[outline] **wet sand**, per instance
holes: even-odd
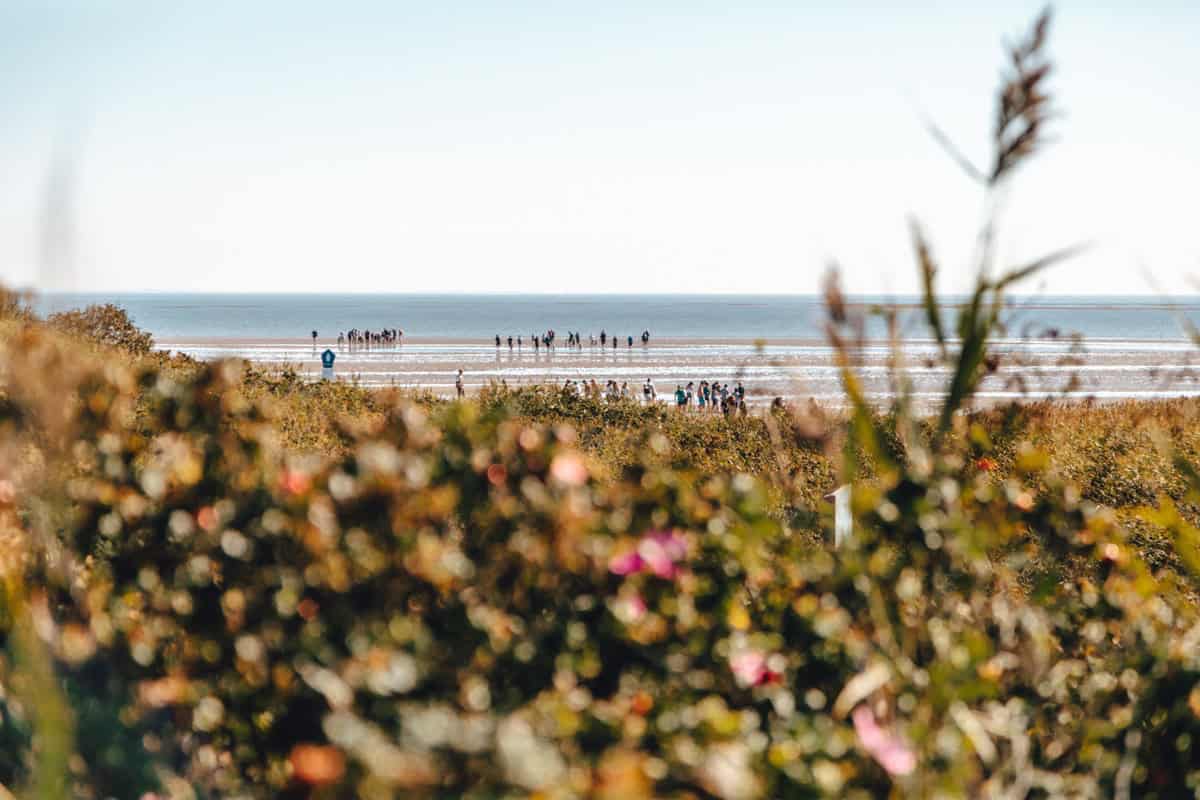
[[[649,377],[662,397],[690,381],[744,382],[750,403],[764,403],[777,396],[790,400],[813,399],[836,406],[842,402],[840,374],[830,347],[821,340],[784,339],[761,342],[727,339],[655,339],[648,345],[591,346],[546,348],[495,346],[494,342],[462,339],[405,337],[403,345],[348,349],[330,342],[293,339],[239,339],[214,337],[161,340],[158,346],[204,359],[236,357],[271,366],[289,365],[317,380],[321,374],[319,353],[328,347],[336,352],[335,376],[367,386],[392,386],[453,395],[456,370],[462,368],[469,393],[494,380],[513,386],[562,383],[568,379],[627,382],[638,397],[643,383]],[[1200,395],[1200,375],[1195,344],[1182,340],[1091,340],[1084,346],[1065,340],[998,340],[992,350],[998,356],[997,371],[985,379],[978,399],[986,403],[1026,397],[1096,398],[1102,400]],[[947,369],[932,365],[936,350],[932,341],[909,341],[904,348],[906,368],[918,401],[936,399],[950,377]],[[869,398],[883,400],[892,392],[887,368],[891,353],[884,342],[866,346],[858,355],[858,370]]]

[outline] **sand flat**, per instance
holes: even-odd
[[[462,369],[469,392],[493,381],[515,386],[589,380],[627,382],[635,396],[649,377],[660,395],[672,394],[676,386],[699,381],[744,382],[751,402],[762,403],[778,396],[793,400],[809,397],[836,404],[842,397],[839,369],[828,343],[814,339],[781,339],[762,342],[734,339],[658,338],[645,345],[598,346],[535,348],[526,343],[519,347],[474,339],[439,337],[405,337],[403,344],[351,349],[319,338],[315,347],[311,339],[190,337],[161,340],[158,346],[204,359],[243,358],[266,366],[290,366],[317,380],[320,376],[319,353],[328,347],[337,353],[336,377],[369,386],[393,386],[453,395],[456,370]],[[1025,396],[1111,399],[1200,395],[1200,370],[1195,368],[1196,348],[1187,341],[1123,340],[1092,340],[1084,346],[1069,340],[1011,340],[997,341],[992,349],[998,356],[997,371],[984,380],[979,398],[996,402]],[[917,398],[936,398],[949,380],[948,370],[935,364],[936,346],[928,340],[906,341],[902,355]],[[856,353],[857,367],[869,398],[884,399],[892,392],[888,363],[893,355],[885,342],[873,342]]]

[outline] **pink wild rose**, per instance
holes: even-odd
[[[676,578],[680,571],[677,563],[685,559],[687,552],[686,540],[679,531],[651,531],[644,535],[638,547],[638,552],[650,570],[658,577],[670,580]]]
[[[780,676],[769,667],[767,655],[758,650],[748,649],[739,651],[730,657],[730,668],[740,685],[752,687],[761,685],[775,680]]]
[[[646,563],[635,549],[612,557],[609,563],[609,568],[612,573],[623,576],[635,574],[641,571]]]
[[[916,755],[904,739],[888,732],[879,726],[871,710],[866,705],[859,705],[852,713],[852,720],[857,735],[864,748],[889,774],[902,776],[910,774],[916,768]]]
[[[616,615],[623,621],[630,624],[638,622],[647,612],[647,606],[643,598],[637,593],[623,596],[617,600],[616,611]]]

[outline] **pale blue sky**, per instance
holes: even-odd
[[[830,258],[842,262],[852,291],[904,293],[916,287],[905,222],[914,213],[927,224],[943,264],[945,289],[961,289],[981,205],[979,192],[930,141],[920,122],[925,111],[982,162],[1004,37],[1021,32],[1040,4],[890,3],[424,3],[190,3],[0,0],[0,279],[35,284],[46,262],[66,263],[52,283],[90,290],[367,291],[814,291]],[[1122,293],[1151,291],[1146,272],[1167,290],[1197,290],[1187,282],[1200,274],[1200,246],[1194,233],[1200,165],[1198,6],[1189,2],[1077,2],[1058,3],[1052,42],[1063,118],[1055,127],[1060,143],[1019,177],[1002,228],[1005,256],[1018,260],[1078,240],[1094,241],[1093,250],[1030,290]]]

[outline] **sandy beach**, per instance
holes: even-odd
[[[494,380],[516,386],[586,380],[628,382],[636,396],[647,377],[653,381],[661,397],[692,381],[744,382],[749,403],[762,404],[777,397],[837,404],[842,400],[839,372],[829,345],[816,339],[784,339],[761,342],[733,339],[666,338],[635,345],[534,348],[527,343],[511,348],[476,339],[437,337],[405,338],[403,345],[349,349],[324,340],[269,338],[190,337],[161,340],[158,346],[204,359],[243,358],[259,364],[292,367],[316,380],[320,375],[319,353],[328,347],[336,352],[335,376],[369,386],[421,389],[452,396],[455,374],[461,367],[469,393]],[[1200,395],[1200,370],[1194,368],[1196,348],[1187,341],[1091,340],[1084,346],[1065,340],[999,340],[993,350],[998,356],[997,371],[985,380],[978,399],[991,403],[1024,397],[1096,398],[1102,400]],[[932,365],[936,350],[932,341],[912,341],[905,344],[904,357],[916,398],[934,397],[949,377],[945,369]],[[892,391],[887,368],[891,353],[883,342],[863,347],[857,366],[869,398],[885,399]]]

